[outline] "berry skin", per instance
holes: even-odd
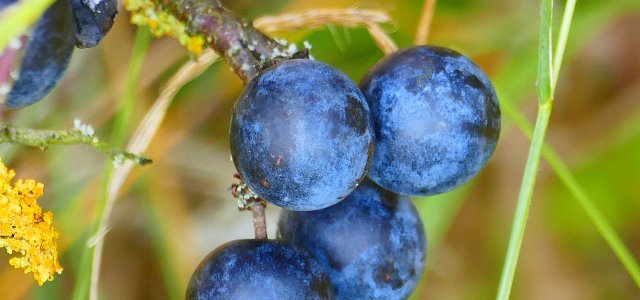
[[[237,240],[222,245],[209,254],[199,265],[192,276],[188,285],[186,299],[190,300],[237,299],[241,300],[250,299],[278,300],[319,299],[334,299],[332,286],[325,272],[306,252],[279,241],[269,240]]]
[[[376,149],[368,177],[386,189],[403,195],[432,195],[449,191],[470,180],[484,167],[494,151],[499,136],[501,119],[498,100],[490,81],[480,68],[466,57],[452,50],[440,47],[418,46],[389,55],[375,65],[361,81],[360,86],[369,104],[374,122],[376,141]]]
[[[329,269],[329,274],[334,286],[337,299],[406,299],[416,287],[424,269],[426,250],[426,239],[422,221],[409,198],[388,192],[366,179],[349,197],[335,205],[321,210],[305,212],[282,211],[278,225],[278,233],[282,239],[294,245],[308,250],[318,261]]]
[[[117,13],[118,4],[117,0],[70,0],[76,22],[75,34],[76,44],[77,48],[88,48],[96,46],[109,31],[114,23],[114,19]]]
[[[4,52],[0,53],[0,103],[4,102],[5,108],[19,108],[33,104],[46,96],[59,80],[66,69],[74,48],[74,40],[73,33],[74,23],[69,2],[65,0],[60,0],[53,3],[43,15],[36,25],[30,38],[23,37],[14,41],[14,46],[7,47]],[[20,57],[18,51],[26,46],[26,51],[20,62],[16,60]],[[17,77],[11,75],[14,71]]]
[[[315,210],[333,205],[348,195],[364,177],[373,149],[373,129],[368,106],[360,90],[348,77],[332,67],[317,61],[301,59],[294,59],[285,61],[266,70],[248,84],[234,107],[230,131],[231,154],[235,165],[242,178],[255,194],[276,205],[293,210]]]
[[[16,3],[19,0],[0,0],[0,13],[4,8]]]

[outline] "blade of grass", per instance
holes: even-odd
[[[526,165],[517,204],[508,247],[501,277],[497,299],[509,299],[512,283],[523,238],[536,179],[538,171],[541,149],[547,129],[551,111],[552,103],[548,102],[539,106],[535,129],[534,128],[533,137]]]
[[[553,104],[552,84],[556,82],[553,78],[552,67],[552,48],[551,44],[552,34],[553,0],[542,0],[540,9],[541,21],[540,25],[538,59],[538,95],[539,107],[531,144],[518,197],[516,209],[504,264],[499,285],[497,299],[508,299],[510,294],[519,254],[524,234],[533,192],[538,171],[540,156],[550,117]],[[566,29],[562,34],[568,34],[568,24]]]
[[[576,0],[568,0],[566,4],[565,3],[565,8],[558,37],[557,44],[553,58],[552,65],[551,90],[551,95],[555,95],[555,90],[560,70],[564,55],[568,37],[568,33],[571,26]]]
[[[0,20],[0,53],[2,53],[4,49],[9,43],[9,42],[22,33],[39,19],[39,18],[51,4],[53,4],[54,0],[29,0],[25,1],[20,1],[11,6],[6,8],[1,14],[2,18]]]
[[[104,236],[108,230],[108,218],[111,212],[113,203],[107,202],[109,186],[114,172],[114,166],[111,162],[106,165],[101,195],[100,199],[96,205],[97,216],[99,217],[92,228],[92,233],[85,250],[83,254],[82,263],[79,275],[79,279],[74,290],[73,299],[94,299],[98,299],[97,290],[97,283],[99,278],[100,266],[100,262],[103,248]],[[130,130],[130,118],[132,114],[135,102],[135,96],[143,62],[151,39],[151,35],[147,28],[139,27],[137,31],[129,66],[126,86],[119,105],[120,108],[115,121],[114,128],[110,142],[114,145],[122,146]]]
[[[597,207],[594,200],[589,196],[554,149],[545,143],[542,149],[542,155],[549,164],[553,171],[576,199],[581,208],[585,211],[588,217],[630,275],[638,287],[640,287],[640,267],[637,261],[629,249]],[[595,32],[587,28],[600,27],[594,24],[599,24],[620,12],[637,8],[629,2],[618,2],[612,5],[590,9],[589,14],[583,14],[576,19],[577,23],[571,24],[576,1],[568,0],[566,4],[553,59],[553,75],[551,84],[553,96],[567,42],[569,26],[577,27],[572,38],[576,40],[576,33],[581,42],[573,43],[573,48],[576,48],[576,44],[582,44]],[[515,103],[511,101],[501,101],[501,108],[506,117],[510,120],[531,139],[533,135],[533,129],[528,120],[514,107]],[[515,98],[517,93],[512,93],[500,98]],[[513,88],[503,88],[499,91],[513,90]],[[510,84],[512,80],[501,80]],[[504,78],[513,78],[513,75],[508,75]]]
[[[584,189],[554,149],[549,145],[545,143],[542,149],[542,156],[548,163],[554,172],[569,191],[574,196],[593,224],[625,268],[634,281],[636,286],[640,288],[640,266],[631,252],[620,237],[595,204],[595,202]],[[530,139],[533,135],[533,131],[532,127],[523,115],[513,107],[510,102],[505,102],[502,109],[506,116]]]

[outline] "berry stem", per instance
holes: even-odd
[[[267,239],[265,208],[267,204],[266,200],[263,199],[254,194],[245,183],[238,173],[233,176],[240,182],[231,184],[230,191],[233,196],[238,199],[238,207],[240,211],[251,210],[253,217],[255,239]]]
[[[250,206],[253,216],[254,231],[255,235],[255,239],[267,239],[266,223],[265,212],[266,202],[262,199],[258,200],[251,201]]]
[[[153,0],[169,11],[186,24],[189,31],[202,34],[206,37],[208,43],[232,68],[244,82],[248,82],[258,74],[261,65],[273,58],[287,53],[287,48],[253,27],[253,25],[222,6],[219,0]]]

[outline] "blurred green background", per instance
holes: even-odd
[[[112,226],[106,238],[100,287],[102,299],[181,299],[192,270],[207,253],[228,240],[252,237],[251,215],[236,210],[236,203],[227,190],[233,179],[234,167],[229,158],[228,129],[231,108],[243,85],[223,62],[217,62],[201,76],[189,83],[176,97],[163,124],[146,153],[155,160],[152,166],[136,167],[125,184],[112,216]],[[581,0],[577,5],[557,92],[547,141],[556,150],[634,254],[640,258],[640,0]],[[495,296],[520,183],[530,140],[504,115],[502,135],[494,157],[479,177],[459,190],[435,197],[414,199],[424,219],[429,241],[428,268],[414,299],[491,299]],[[542,163],[512,294],[512,299],[640,299],[638,288],[576,202],[550,168]],[[46,184],[41,206],[55,213],[54,224],[60,232],[59,246],[64,273],[40,288],[29,276],[8,266],[8,255],[0,253],[0,299],[68,299],[78,278],[81,254],[100,194],[106,158],[87,146],[58,146],[43,150],[0,144],[0,158],[22,178],[34,178]],[[453,48],[476,60],[493,81],[501,102],[510,104],[534,121],[536,108],[535,84],[539,1],[475,0],[438,1],[429,43]],[[76,51],[63,81],[47,99],[20,111],[1,112],[5,123],[37,128],[71,128],[76,117],[94,126],[99,136],[109,138],[117,105],[123,93],[136,28],[128,23],[128,14],[121,9],[113,29],[98,48]],[[411,46],[423,1],[255,0],[223,1],[225,5],[248,18],[319,8],[368,8],[385,10],[394,20],[384,27],[400,47]],[[371,65],[383,56],[364,29],[347,29],[331,26],[321,29],[278,34],[292,42],[310,41],[315,58],[334,65],[357,81]],[[190,57],[174,39],[154,39],[146,56],[138,88],[131,132],[153,103],[161,86]],[[269,234],[274,237],[277,208],[270,206],[267,211]],[[556,1],[558,22],[564,1]]]

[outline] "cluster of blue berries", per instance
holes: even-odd
[[[188,288],[187,299],[406,299],[415,289],[424,269],[426,250],[426,239],[422,221],[408,196],[431,195],[447,192],[467,182],[485,166],[495,149],[500,130],[500,110],[495,92],[485,73],[468,58],[450,49],[430,46],[417,46],[389,55],[376,64],[362,79],[359,87],[337,69],[317,61],[301,59],[288,60],[264,70],[249,83],[234,107],[230,132],[232,158],[241,177],[254,194],[284,209],[278,224],[278,240],[236,241],[221,246],[204,259],[194,273]]]
[[[40,100],[48,94],[61,78],[69,63],[74,47],[85,48],[96,46],[112,27],[114,19],[117,13],[117,0],[57,0],[45,12],[30,33],[14,39],[6,49],[0,53],[0,105],[4,108],[21,108],[32,104]],[[0,0],[0,15],[12,12],[8,9],[19,0]]]

